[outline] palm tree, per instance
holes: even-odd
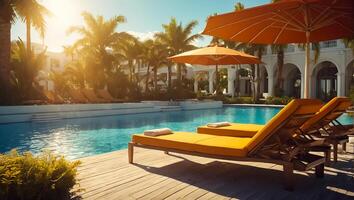
[[[243,43],[238,43],[230,41],[224,41],[225,46],[229,48],[238,49],[240,49],[252,55],[255,55],[261,60],[264,53],[266,49],[266,45],[257,44]],[[252,76],[252,78],[251,83],[252,81],[253,101],[255,102],[257,101],[260,95],[259,93],[260,89],[259,78],[259,72],[260,66],[258,63],[257,65],[251,64]],[[245,8],[243,4],[239,2],[237,2],[234,6],[234,10],[235,12],[243,10]],[[239,80],[238,77],[237,80]]]
[[[284,52],[288,45],[286,44],[277,44],[271,46],[272,52],[277,54],[277,70],[275,88],[275,95],[277,96],[281,96],[282,94],[283,82],[282,73],[284,65]],[[272,87],[274,86],[269,86]]]
[[[150,54],[151,50],[154,45],[155,41],[151,39],[148,39],[142,43],[142,50],[141,59],[143,63],[143,65],[145,65],[147,69],[145,77],[145,92],[148,93],[149,91],[150,72],[150,64],[149,59],[151,58]]]
[[[39,31],[40,35],[42,38],[44,37],[46,25],[45,18],[46,15],[50,15],[50,11],[42,5],[37,2],[37,0],[26,0],[24,1],[18,1],[17,9],[16,10],[22,21],[26,23],[26,42],[27,50],[30,51],[31,49],[31,29],[32,25],[37,31]]]
[[[130,35],[130,36],[125,38],[125,40],[119,43],[113,48],[115,57],[118,57],[127,63],[127,68],[128,66],[129,72],[130,81],[132,84],[135,80],[136,82],[135,70],[137,63],[138,65],[138,61],[141,57],[142,53],[142,45],[136,37]]]
[[[65,70],[62,75],[68,77],[69,82],[73,85],[80,88],[85,88],[86,78],[86,70],[82,63],[78,61],[72,61],[65,66]]]
[[[87,12],[83,12],[82,15],[83,16],[85,25],[83,26],[74,26],[69,28],[68,35],[74,32],[79,33],[82,37],[75,42],[73,46],[80,51],[80,56],[84,57],[86,68],[88,73],[87,75],[90,80],[92,87],[96,88],[100,88],[104,87],[105,83],[105,72],[110,71],[114,64],[114,57],[108,49],[113,48],[114,45],[120,41],[125,37],[126,33],[122,32],[118,33],[116,30],[119,24],[125,22],[124,16],[116,16],[106,20],[101,16],[94,16]]]
[[[10,91],[11,86],[10,81],[10,66],[11,32],[11,24],[15,22],[16,18],[19,17],[23,19],[27,18],[26,17],[27,12],[31,18],[35,18],[34,23],[32,23],[35,27],[42,28],[44,36],[44,27],[39,23],[43,18],[43,14],[47,11],[44,7],[39,4],[34,0],[18,1],[20,0],[1,0],[0,3],[0,80],[1,78],[0,86],[4,92],[6,94]],[[6,103],[9,103],[9,95],[4,95],[0,99]],[[27,55],[31,54],[31,48],[27,48]],[[31,41],[27,39],[27,43]]]
[[[28,99],[32,98],[35,93],[34,87],[39,84],[37,79],[39,72],[43,67],[45,63],[46,58],[45,54],[46,50],[43,51],[37,55],[34,54],[33,51],[28,51],[23,41],[20,39],[13,44],[12,56],[11,57],[12,60],[11,64],[12,68],[11,74],[12,72],[12,81],[16,87],[18,93],[22,94],[21,99]],[[30,52],[30,54],[27,53]]]
[[[70,56],[72,62],[73,60],[74,62],[74,58],[75,52],[78,50],[74,47],[76,46],[70,45],[66,45],[68,46],[63,46],[64,53],[66,56]]]
[[[168,53],[166,50],[166,46],[157,42],[155,42],[150,50],[148,62],[149,62],[149,65],[153,67],[154,77],[154,88],[156,93],[158,90],[157,84],[158,80],[158,76],[157,75],[158,69],[162,67],[167,65],[168,63],[167,61]]]
[[[0,89],[4,92],[1,92],[0,97],[0,103],[10,103],[10,99],[9,95],[4,95],[9,93],[11,87],[10,80],[10,60],[11,38],[11,24],[16,20],[15,2],[12,0],[2,0],[0,3]]]
[[[169,56],[175,55],[192,49],[197,48],[192,43],[197,40],[203,37],[198,34],[192,34],[193,29],[197,26],[198,22],[194,21],[189,22],[185,27],[180,23],[178,24],[175,18],[171,18],[170,24],[163,24],[162,26],[164,30],[163,32],[160,32],[155,35],[158,41],[167,46]],[[171,88],[171,75],[172,71],[171,68],[173,63],[168,63],[168,87]],[[180,85],[182,77],[181,74],[181,69],[183,65],[179,64],[177,66],[177,73],[178,85]]]
[[[63,96],[67,95],[65,93],[69,86],[69,82],[67,78],[64,73],[66,72],[61,72],[51,71],[49,74],[49,78],[53,83],[54,87],[54,91],[58,94],[62,96]]]

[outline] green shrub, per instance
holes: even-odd
[[[71,162],[64,159],[64,157],[55,155],[50,152],[44,152],[37,156],[35,156],[29,152],[19,154],[16,150],[12,150],[10,153],[4,154],[0,154],[0,199],[17,200],[24,199],[28,200],[61,199],[70,199],[75,193],[71,191],[76,183],[77,168],[80,163],[79,161]]]
[[[236,97],[232,98],[226,98],[224,101],[224,103],[231,104],[253,104],[253,100],[252,97]]]
[[[270,96],[269,98],[268,96],[265,102],[266,104],[279,105],[285,105],[289,103],[289,102],[295,98],[286,96],[280,97],[274,97]]]
[[[352,99],[353,105],[354,103],[354,85],[352,85],[351,87],[350,94],[350,98]]]

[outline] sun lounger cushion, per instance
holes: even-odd
[[[246,137],[253,137],[258,131],[264,127],[264,125],[250,124],[246,124],[230,123],[230,126],[221,127],[213,128],[215,127],[201,126],[197,128],[197,133],[209,134],[214,135],[227,136]]]
[[[320,108],[322,106],[322,102],[320,100],[312,99],[295,99],[297,100],[293,100],[289,103],[278,113],[260,130],[253,136],[251,140],[249,145],[246,147],[248,151],[251,151],[273,133],[277,130],[278,127],[280,127],[286,123],[289,118],[293,115],[302,115],[313,114],[317,112]]]
[[[335,97],[321,108],[316,114],[316,115],[307,121],[301,128],[304,131],[312,130],[311,129],[314,124],[316,124],[325,118],[328,119],[333,120],[340,116],[337,114],[330,114],[331,112],[342,111],[346,110],[350,105],[352,105],[351,99],[350,99],[346,97]],[[317,128],[319,127],[315,127],[313,128]]]
[[[135,134],[132,138],[132,142],[144,145],[175,149],[208,154],[215,155],[230,156],[245,157],[247,154],[246,146],[250,143],[251,138],[243,138],[235,137],[219,136],[203,134],[199,134],[186,132],[174,132],[173,134],[154,137],[146,136],[142,134]]]

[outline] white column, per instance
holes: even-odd
[[[235,87],[234,83],[236,78],[236,69],[234,68],[228,68],[228,92],[227,90],[228,94],[230,94],[233,98],[235,94]]]
[[[337,96],[345,96],[345,87],[346,89],[345,80],[345,73],[342,73],[338,72],[337,75]]]
[[[197,93],[198,91],[198,81],[196,77],[195,76],[194,83],[194,92]]]
[[[270,96],[274,96],[274,90],[273,92],[274,86],[274,73],[271,71],[272,72],[268,73],[268,95]]]
[[[212,93],[210,94],[214,93],[214,86],[213,88],[214,80],[214,70],[210,70],[209,73],[209,93]]]
[[[301,73],[301,90],[300,94],[301,92],[300,97],[303,98],[304,98],[304,73]],[[312,90],[311,85],[311,81],[312,81],[310,78],[310,82],[309,93],[311,98],[312,96],[312,91],[311,93]]]

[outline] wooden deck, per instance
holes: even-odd
[[[167,155],[160,151],[135,148],[134,160],[136,164],[128,164],[127,150],[123,150],[81,159],[82,163],[79,169],[79,187],[83,189],[79,194],[82,199],[162,199],[322,199],[354,199],[354,143],[349,143],[347,149],[347,153],[340,154],[338,162],[326,168],[324,179],[315,179],[313,170],[307,174],[296,172],[295,191],[291,192],[283,190],[281,166],[263,163],[241,162],[232,162],[177,154]]]

